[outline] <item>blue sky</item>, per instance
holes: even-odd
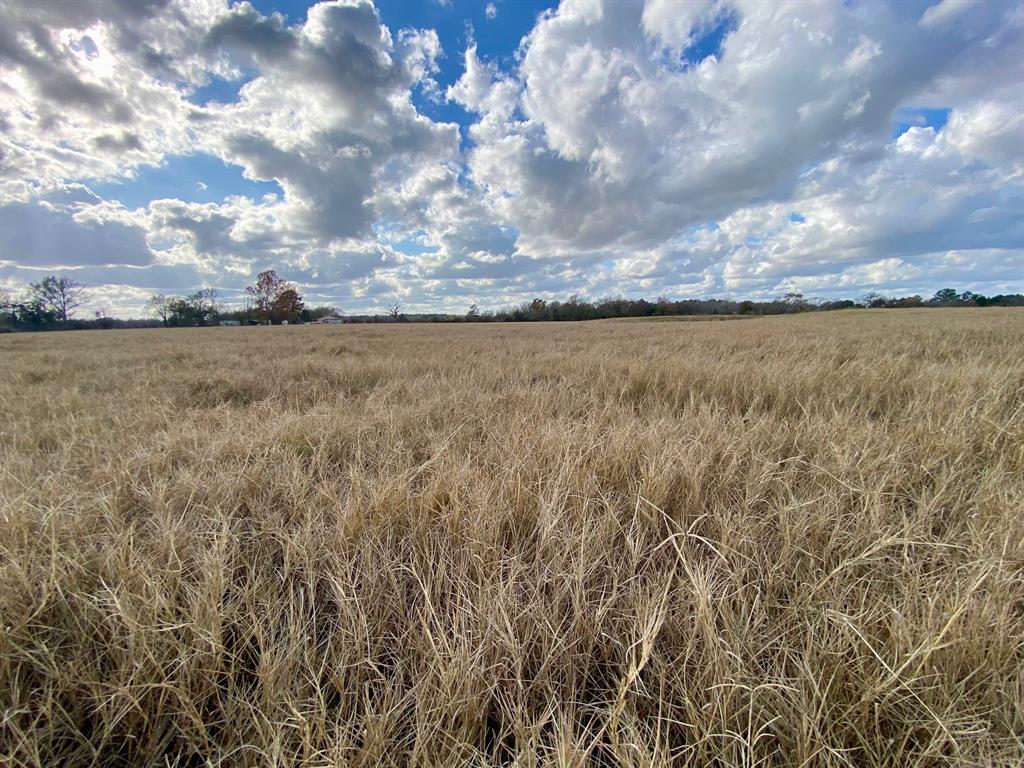
[[[0,11],[10,44],[4,49],[5,97],[0,104],[0,291],[15,294],[43,273],[71,273],[90,286],[95,302],[121,315],[139,314],[151,292],[181,293],[212,285],[231,298],[261,269],[275,268],[313,300],[368,312],[398,301],[412,310],[453,311],[569,295],[773,297],[795,289],[817,297],[933,291],[947,285],[989,293],[1024,290],[1024,94],[1024,13],[1013,3],[939,1],[775,5],[754,0],[565,0],[561,3],[518,0],[335,0],[171,1],[153,10],[102,2],[59,6],[9,0]]]
[[[170,156],[159,166],[147,165],[140,167],[134,178],[120,180],[91,182],[90,188],[102,197],[116,199],[129,208],[145,207],[152,199],[171,198],[198,203],[221,202],[230,196],[244,196],[257,199],[269,194],[282,196],[281,187],[273,180],[254,180],[245,178],[242,168],[205,153]]]

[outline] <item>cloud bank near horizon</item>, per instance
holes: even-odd
[[[410,309],[463,311],[472,302],[489,307],[537,296],[773,296],[792,289],[823,296],[957,286],[990,293],[1024,289],[1024,6],[958,2],[881,4],[655,0],[639,3],[569,0],[540,13],[512,57],[490,56],[469,32],[461,50],[444,50],[437,31],[389,20],[368,0],[317,3],[297,19],[222,0],[16,0],[4,4],[0,36],[0,284],[11,291],[49,271],[65,272],[94,287],[96,300],[120,315],[139,314],[147,294],[220,286],[229,300],[260,271],[272,267],[301,286],[309,301],[368,311],[398,300]],[[490,24],[501,25],[500,7],[480,5]],[[447,78],[441,61],[459,60],[457,75]]]

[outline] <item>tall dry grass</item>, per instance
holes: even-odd
[[[834,313],[715,323],[229,328],[22,335],[0,339],[0,761],[5,765],[845,766],[1019,765],[1024,746],[1024,312],[996,309]]]

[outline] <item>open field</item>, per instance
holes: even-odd
[[[27,334],[0,339],[0,765],[661,766],[1015,766],[1024,753],[1024,310],[841,311],[730,322],[232,328]]]

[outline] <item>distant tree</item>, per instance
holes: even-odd
[[[281,278],[277,274],[275,270],[271,269],[258,274],[255,284],[246,287],[246,293],[251,297],[256,314],[263,320],[270,319],[274,303],[279,295],[290,286]]]
[[[251,299],[254,312],[261,319],[279,323],[283,321],[295,322],[304,312],[304,304],[296,286],[286,281],[277,275],[276,271],[271,269],[258,274],[255,285],[246,287],[246,292]]]
[[[30,299],[17,304],[15,310],[18,325],[34,329],[39,329],[51,326],[59,320],[53,311],[46,308],[41,302]]]
[[[888,297],[873,291],[855,301],[848,299],[808,300],[798,294],[784,295],[769,301],[714,299],[685,299],[674,301],[662,298],[653,301],[620,297],[608,297],[591,301],[572,296],[565,301],[537,299],[480,313],[480,320],[503,322],[584,320],[619,317],[644,317],[658,315],[771,315],[803,311],[829,311],[867,306],[879,308],[926,307],[938,306],[933,298],[925,301],[918,295]],[[400,305],[394,305],[385,313],[349,316],[349,322],[365,323],[395,320],[418,322],[451,322],[470,319],[472,315],[428,314],[402,315]],[[1024,306],[1024,294],[986,296],[965,292],[956,296],[955,307],[974,302],[980,307],[999,306]],[[307,310],[304,315],[312,315],[313,311]]]
[[[885,296],[877,292],[869,292],[861,297],[859,301],[863,307],[872,307],[870,308],[884,307],[887,300]]]
[[[172,313],[172,304],[178,300],[174,297],[163,294],[153,294],[147,302],[147,313],[161,320],[164,326],[167,326]]]
[[[530,319],[535,320],[544,320],[547,310],[547,303],[544,299],[538,298],[534,298],[530,303],[528,307],[528,311]]]
[[[81,283],[65,277],[48,276],[38,283],[29,283],[29,303],[35,303],[43,313],[52,313],[55,318],[66,326],[74,311],[84,303],[85,297],[85,287]]]
[[[94,315],[93,328],[98,329],[110,329],[116,326],[115,320],[109,316],[109,310],[105,307],[102,306],[94,310]]]
[[[922,297],[918,295],[912,295],[892,300],[888,305],[899,308],[918,307],[922,306],[923,302]]]
[[[1024,294],[998,294],[991,297],[976,296],[976,301],[979,306],[992,306],[1015,307],[1024,306]]]
[[[848,299],[842,299],[838,300],[826,300],[821,302],[817,305],[819,309],[826,311],[830,310],[847,309],[855,308],[861,306],[857,303]]]
[[[576,321],[590,319],[594,316],[594,308],[592,304],[580,298],[576,293],[570,295],[568,299],[561,304],[557,318]]]
[[[466,313],[466,318],[470,320],[477,320],[480,316],[480,311],[478,306],[476,303],[472,303]]]
[[[197,325],[203,326],[213,324],[221,310],[220,294],[216,288],[208,287],[199,290],[187,297],[186,301],[191,309]]]
[[[299,319],[304,309],[304,304],[297,290],[293,287],[286,287],[277,294],[271,306],[270,311],[272,321],[280,323],[285,322],[294,323]]]
[[[5,291],[0,291],[0,329],[13,329],[17,323],[17,316],[16,305],[9,293]]]
[[[333,306],[325,305],[304,309],[302,315],[303,319],[309,321],[314,321],[326,317],[337,317],[343,315],[343,311]]]
[[[203,288],[186,297],[163,297],[163,302],[159,305],[166,316],[164,323],[169,326],[204,326],[213,324],[222,311],[218,290],[214,288]]]
[[[945,288],[936,292],[930,303],[942,306],[950,305],[959,303],[960,297],[956,290],[952,288]]]
[[[799,311],[808,308],[808,303],[801,292],[791,292],[784,293],[782,300],[785,304],[795,308]]]

